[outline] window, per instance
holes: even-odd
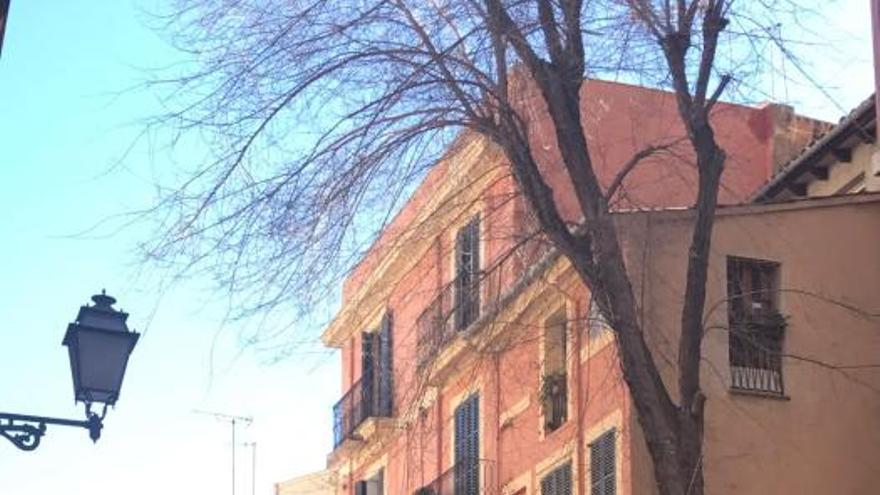
[[[374,416],[391,416],[393,407],[393,394],[392,317],[390,312],[383,316],[379,329],[371,332],[362,333],[362,358],[361,399],[362,419]]]
[[[729,358],[731,369],[732,389],[784,394],[781,360],[785,325],[785,318],[779,313],[777,300],[779,272],[779,264],[769,261],[732,257],[727,259],[729,340]]]
[[[590,444],[590,495],[616,495],[616,430],[612,429],[602,435]]]
[[[380,469],[377,473],[368,479],[359,481],[355,485],[355,495],[384,495],[384,469]]]
[[[475,394],[469,397],[455,409],[454,420],[454,454],[455,458],[453,487],[454,495],[477,495],[479,491],[480,480],[479,457],[479,432],[480,428],[479,413],[479,395]]]
[[[479,317],[480,305],[480,225],[479,216],[476,216],[457,232],[455,247],[455,272],[454,293],[455,315],[455,328],[459,331],[464,330]]]
[[[567,462],[561,466],[556,468],[541,479],[541,495],[571,495],[573,491],[572,488],[572,472],[571,463]]]
[[[544,427],[546,432],[556,431],[567,419],[567,403],[568,399],[567,388],[567,327],[564,313],[560,313],[547,320],[544,331],[544,352],[543,367],[544,373],[542,381],[541,398],[544,417]]]

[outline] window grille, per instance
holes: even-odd
[[[786,321],[778,310],[777,291],[780,264],[769,261],[729,257],[727,263],[729,339],[729,358],[731,373],[731,386],[735,389],[783,395],[784,391],[782,369],[782,354]]]

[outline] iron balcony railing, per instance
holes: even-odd
[[[462,288],[456,279],[441,287],[437,294],[416,320],[417,346],[417,363],[419,367],[424,366],[460,332],[465,331],[478,319],[485,309],[496,305],[507,293],[550,248],[549,242],[534,238],[522,243],[498,257],[490,267],[480,272],[476,282],[467,288]]]
[[[334,449],[348,438],[352,438],[355,431],[365,420],[371,417],[387,417],[391,415],[383,405],[388,401],[382,401],[378,394],[373,380],[366,381],[362,378],[356,381],[343,396],[333,407],[334,431]]]
[[[782,348],[785,326],[785,318],[776,317],[737,323],[731,327],[730,346],[731,387],[736,390],[784,395],[784,386],[782,364]]]
[[[494,495],[494,463],[488,459],[465,460],[457,463],[430,483],[416,490],[413,495]]]

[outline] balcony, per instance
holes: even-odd
[[[415,491],[413,495],[494,495],[494,462],[480,459],[460,462],[442,474],[435,480]]]
[[[730,342],[731,387],[733,391],[766,395],[785,396],[782,365],[782,347],[786,323],[783,316],[776,314],[765,317],[755,318],[731,325]]]
[[[365,439],[361,426],[371,418],[383,418],[391,416],[390,407],[386,407],[389,401],[381,400],[374,384],[374,380],[363,381],[363,378],[355,382],[351,387],[333,407],[334,431],[334,449],[339,448],[347,439]]]
[[[532,272],[531,268],[550,252],[550,245],[539,239],[531,239],[519,244],[505,253],[497,257],[495,262],[488,268],[479,272],[478,282],[470,288],[462,288],[456,279],[441,287],[436,296],[416,320],[417,348],[417,364],[420,369],[425,367],[456,339],[459,334],[469,332],[475,324],[493,308],[497,308],[512,291]]]

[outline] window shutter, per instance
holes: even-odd
[[[477,216],[471,221],[469,226],[470,230],[471,276],[470,298],[472,313],[472,321],[474,321],[479,317],[480,303],[480,217]]]
[[[355,495],[367,495],[367,482],[362,480],[363,481],[357,481],[355,484]]]
[[[468,271],[469,265],[469,244],[468,236],[469,232],[467,228],[463,228],[458,231],[456,236],[455,261],[456,265],[455,280],[454,306],[455,326],[456,330],[461,330],[467,326],[467,297],[466,293],[470,283],[470,279]]]
[[[474,394],[459,405],[455,411],[455,439],[454,452],[455,456],[454,477],[454,495],[477,495],[479,488],[479,395]]]
[[[572,495],[572,472],[570,463],[562,467],[559,476],[559,490],[561,495]]]
[[[360,418],[356,419],[355,423],[359,423],[364,419],[371,416],[374,412],[375,388],[375,363],[376,341],[376,334],[366,332],[361,334],[362,342],[362,352],[361,397]]]
[[[605,433],[590,444],[591,493],[591,495],[616,495],[616,430],[613,429]]]
[[[455,320],[456,330],[464,330],[478,318],[480,309],[480,281],[479,277],[480,267],[480,256],[479,251],[480,243],[479,224],[480,226],[479,216],[476,216],[456,233],[455,257],[456,268],[455,273]]]
[[[551,471],[541,479],[541,495],[572,495],[572,476],[571,463],[569,462]]]
[[[389,312],[384,315],[381,324],[379,334],[378,354],[379,358],[378,405],[378,414],[385,416],[391,416],[393,409],[393,349],[392,326],[392,314]]]

